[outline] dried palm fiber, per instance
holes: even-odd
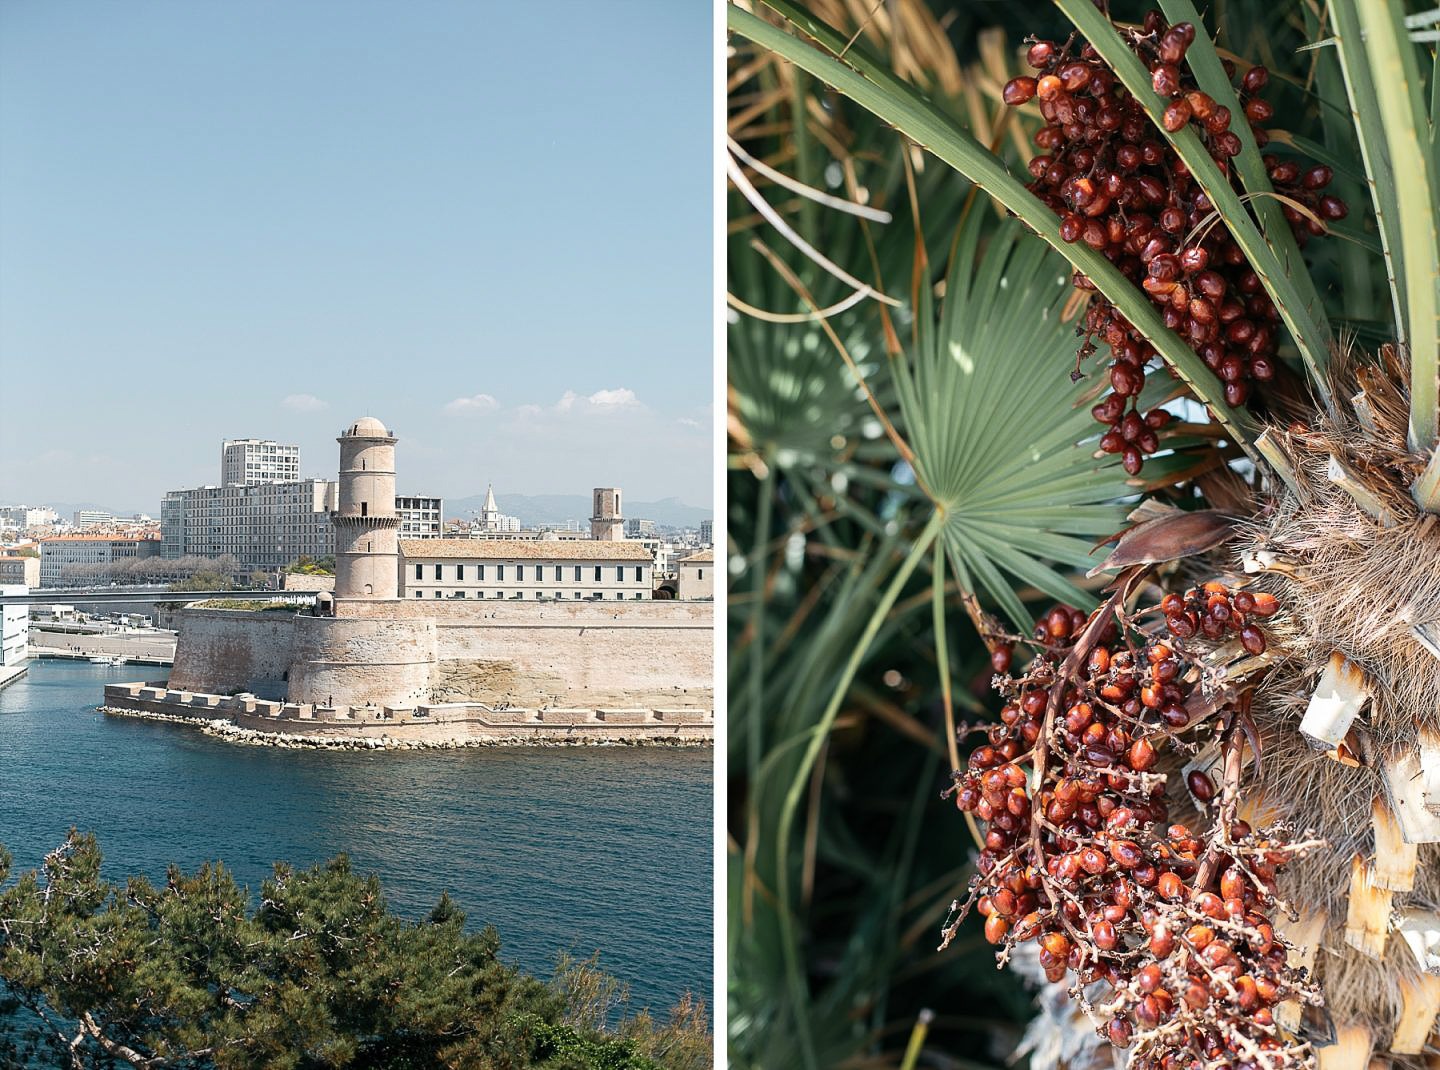
[[[1285,611],[1268,621],[1270,666],[1250,707],[1261,742],[1260,762],[1248,761],[1242,781],[1243,817],[1258,827],[1280,821],[1326,842],[1284,867],[1278,894],[1296,913],[1282,931],[1292,943],[1309,927],[1314,970],[1326,1002],[1321,1009],[1282,1004],[1280,1021],[1295,1024],[1316,1044],[1321,1070],[1436,1068],[1440,1053],[1435,1021],[1427,997],[1440,974],[1440,957],[1432,957],[1428,976],[1393,922],[1406,911],[1440,926],[1440,842],[1397,843],[1396,803],[1383,775],[1385,763],[1408,754],[1419,772],[1419,733],[1440,731],[1440,658],[1426,646],[1427,622],[1440,629],[1440,517],[1421,515],[1405,490],[1421,467],[1405,447],[1404,365],[1386,350],[1378,367],[1355,369],[1338,353],[1335,397],[1358,399],[1358,406],[1304,428],[1270,430],[1292,462],[1293,489],[1276,480],[1276,495],[1262,503],[1225,551],[1183,561],[1164,585],[1172,590],[1219,575],[1277,595]],[[1024,1040],[1034,1070],[1093,1070],[1114,1055],[1070,1000],[1042,999]],[[1371,694],[1337,754],[1318,748],[1298,731],[1320,678],[1336,650],[1361,671]],[[1383,949],[1376,958],[1352,944],[1366,940],[1347,930],[1357,856],[1379,910]],[[1179,775],[1172,775],[1167,790],[1172,819],[1205,827]],[[1177,774],[1191,758],[1167,754],[1161,770]],[[1377,865],[1376,820],[1386,857]],[[1401,1051],[1390,1050],[1402,1023]]]
[[[1326,843],[1284,869],[1279,893],[1302,916],[1323,911],[1328,917],[1314,966],[1331,1028],[1366,1028],[1377,1057],[1388,1053],[1401,1013],[1404,989],[1423,973],[1407,942],[1390,932],[1393,910],[1440,912],[1440,842],[1400,844],[1394,838],[1433,840],[1440,831],[1415,830],[1430,817],[1397,797],[1384,769],[1403,758],[1418,772],[1419,731],[1440,729],[1440,660],[1416,632],[1416,626],[1440,621],[1440,517],[1420,513],[1406,491],[1418,473],[1418,461],[1405,449],[1404,365],[1387,349],[1378,368],[1355,369],[1337,358],[1336,397],[1357,399],[1333,417],[1318,417],[1310,429],[1271,430],[1293,462],[1292,482],[1242,529],[1234,564],[1256,570],[1254,587],[1276,594],[1287,611],[1274,621],[1271,646],[1277,662],[1259,686],[1252,710],[1263,748],[1259,768],[1248,768],[1244,789],[1257,809],[1313,832]],[[1347,762],[1311,744],[1298,729],[1325,668],[1336,652],[1361,671],[1370,697],[1346,737]],[[1370,900],[1370,923],[1356,920],[1364,908],[1351,897]],[[1410,850],[1415,856],[1413,879],[1406,880]],[[1409,816],[1400,831],[1396,813]]]

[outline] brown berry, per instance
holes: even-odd
[[[1191,771],[1187,778],[1187,785],[1192,795],[1202,804],[1207,804],[1214,798],[1215,790],[1213,782],[1205,772],[1197,769]]]
[[[1005,937],[1009,929],[1009,922],[999,914],[992,914],[986,921],[984,928],[985,939],[992,944],[1000,944]]]

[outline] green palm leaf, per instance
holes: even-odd
[[[916,460],[917,477],[945,517],[942,537],[964,588],[989,594],[1016,624],[1028,628],[1033,621],[1005,573],[1060,601],[1087,607],[1093,600],[1066,578],[1065,572],[1093,564],[1093,540],[1123,526],[1125,509],[1116,502],[1129,493],[1124,472],[1113,458],[1093,459],[1093,441],[1100,433],[1082,400],[1087,384],[1069,378],[1076,347],[1075,327],[1061,318],[1071,287],[1066,262],[1012,220],[987,228],[987,214],[975,211],[964,222],[946,284],[943,312],[936,318],[923,286],[913,357],[896,365],[897,396]]]

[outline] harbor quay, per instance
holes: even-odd
[[[162,720],[205,728],[210,734],[240,742],[385,749],[530,744],[654,744],[711,745],[715,736],[712,710],[647,708],[496,708],[476,701],[409,706],[331,706],[267,700],[251,695],[220,695],[178,690],[163,684],[136,682],[104,685],[104,714]]]

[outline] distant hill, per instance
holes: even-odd
[[[587,495],[529,495],[507,494],[496,490],[496,501],[502,513],[518,517],[526,527],[561,525],[571,520],[587,523],[591,513],[591,498]],[[659,525],[681,528],[696,528],[702,520],[713,518],[714,509],[688,505],[673,496],[656,502],[642,502],[622,497],[622,510],[625,517],[654,520]],[[483,507],[484,492],[469,497],[445,500],[445,514],[447,518],[466,518]]]

